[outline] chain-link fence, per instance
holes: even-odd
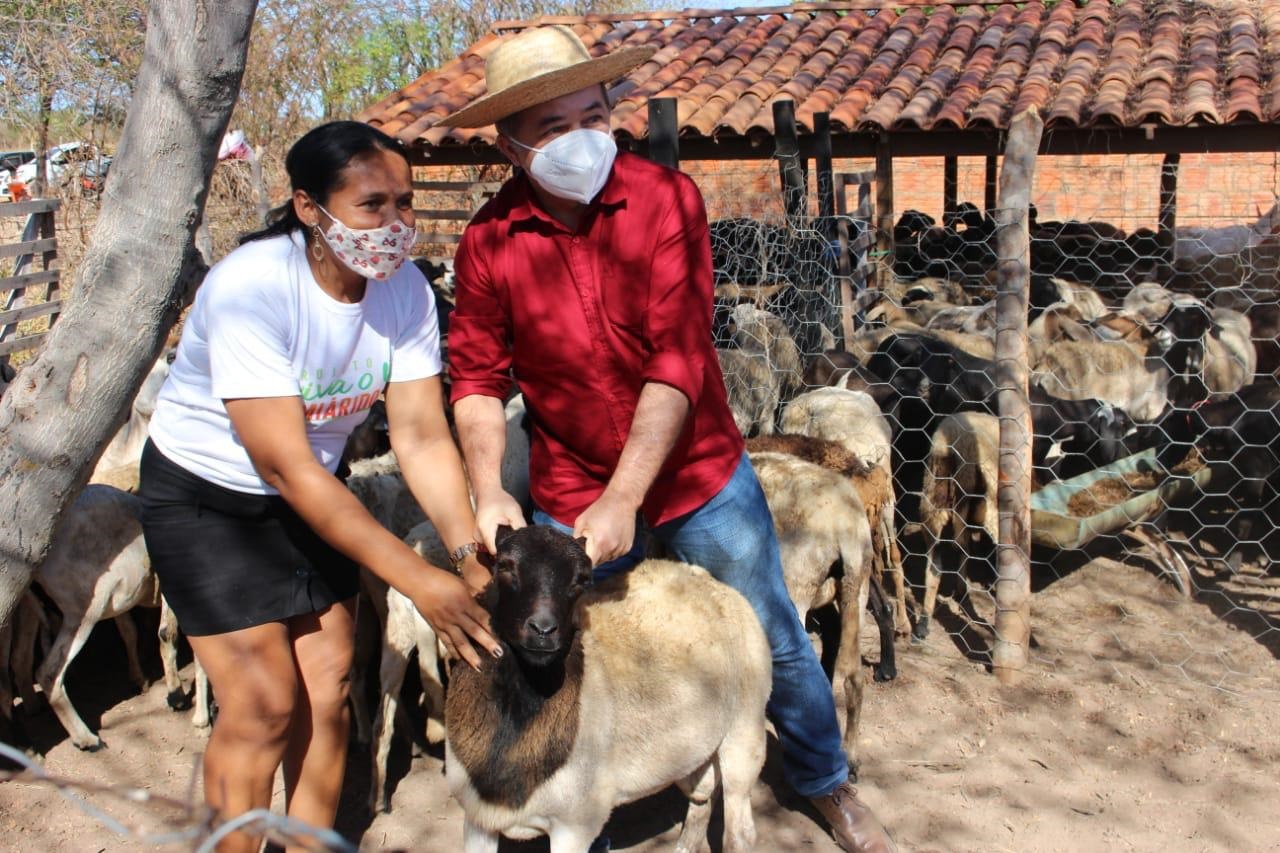
[[[839,216],[819,217],[812,197],[804,216],[786,215],[776,161],[682,165],[702,186],[711,216],[716,282],[715,336],[736,421],[748,437],[798,431],[839,442],[892,474],[895,539],[908,582],[902,599],[877,564],[870,598],[882,594],[898,633],[925,640],[933,623],[967,657],[989,665],[998,607],[994,591],[1001,561],[999,491],[1016,486],[1001,471],[1001,453],[1025,457],[1026,445],[1001,448],[1001,394],[1013,375],[997,358],[997,331],[1020,336],[1019,306],[997,303],[1000,271],[1021,263],[1029,273],[1024,356],[1031,410],[1031,588],[1037,592],[1095,562],[1141,567],[1279,654],[1280,588],[1269,567],[1280,546],[1274,527],[1280,469],[1280,346],[1280,224],[1275,157],[1040,158],[1024,251],[1005,258],[997,235],[1018,213],[986,207],[978,157],[946,210],[906,207],[921,197],[903,192],[892,234],[876,231],[865,188],[839,179],[868,174],[868,162],[835,163]],[[1175,642],[1155,666],[1216,686],[1233,670],[1223,651]],[[944,202],[939,163],[935,199]],[[751,448],[770,450],[769,439],[756,439]],[[1127,602],[1113,601],[1121,621]],[[886,548],[884,570],[896,568]]]

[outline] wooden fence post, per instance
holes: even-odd
[[[806,181],[801,159],[794,109],[794,102],[790,100],[774,101],[773,110],[775,141],[775,156],[778,161],[786,214],[790,225],[794,228],[806,212]]]
[[[894,185],[892,153],[888,134],[881,134],[877,139],[875,151],[875,177],[876,191],[875,206],[876,228],[876,264],[873,268],[873,275],[878,290],[893,279],[895,256],[894,231]]]
[[[984,210],[991,210],[995,208],[997,203],[998,171],[998,157],[994,155],[989,155],[985,159]]]
[[[1043,122],[1036,110],[1030,109],[1014,117],[1009,131],[1000,176],[1000,189],[996,238],[997,267],[996,374],[999,419],[998,530],[995,631],[996,637],[992,658],[994,672],[1002,684],[1014,684],[1027,661],[1031,629],[1030,614],[1031,578],[1030,565],[1031,543],[1032,425],[1028,394],[1027,310],[1030,286],[1030,252],[1028,213],[1036,159],[1043,132]]]
[[[943,222],[947,221],[951,215],[955,213],[958,206],[958,156],[945,156],[944,161],[943,204]]]
[[[1177,189],[1180,161],[1180,153],[1169,153],[1164,156],[1161,171],[1158,224],[1158,244],[1166,254],[1164,261],[1169,264],[1173,264],[1176,240],[1176,227]]]
[[[679,168],[679,152],[677,102],[675,98],[653,98],[648,101],[648,158],[654,162],[673,168]]]

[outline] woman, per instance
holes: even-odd
[[[332,826],[341,789],[348,732],[347,698],[359,564],[411,598],[451,653],[478,668],[481,653],[502,653],[472,593],[488,580],[488,571],[476,561],[473,517],[463,470],[444,415],[435,307],[429,285],[407,256],[415,237],[410,166],[399,142],[360,122],[336,122],[316,128],[296,142],[285,161],[294,194],[266,230],[252,235],[210,271],[198,294],[153,417],[141,475],[146,543],[160,583],[214,689],[220,709],[204,758],[205,800],[223,819],[269,805],[275,769],[283,763],[288,815],[315,826]],[[406,482],[438,530],[463,578],[429,565],[374,520],[334,475],[345,440],[383,391],[393,444]],[[237,832],[220,850],[253,850],[259,841]]]

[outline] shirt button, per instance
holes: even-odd
[[[581,242],[581,238],[577,236],[576,236],[571,239],[572,244],[578,244]]]

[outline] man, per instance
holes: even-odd
[[[472,219],[455,258],[457,297],[450,332],[453,410],[477,501],[477,536],[492,552],[497,525],[524,526],[520,506],[501,487],[499,475],[505,436],[502,400],[516,378],[533,422],[530,478],[537,521],[584,537],[598,577],[632,567],[644,555],[637,520],[678,559],[700,565],[744,594],[762,620],[774,656],[774,689],[768,706],[782,745],[786,778],[799,793],[812,798],[846,851],[890,851],[894,844],[850,784],[829,684],[786,592],[771,516],[732,418],[711,337],[712,275],[708,223],[700,194],[688,176],[629,154],[617,154],[610,131],[610,107],[603,85],[652,57],[653,48],[626,49],[592,60],[579,38],[565,26],[534,27],[494,48],[485,65],[488,95],[444,120],[444,125],[474,127],[498,124],[498,148],[521,171]]]

